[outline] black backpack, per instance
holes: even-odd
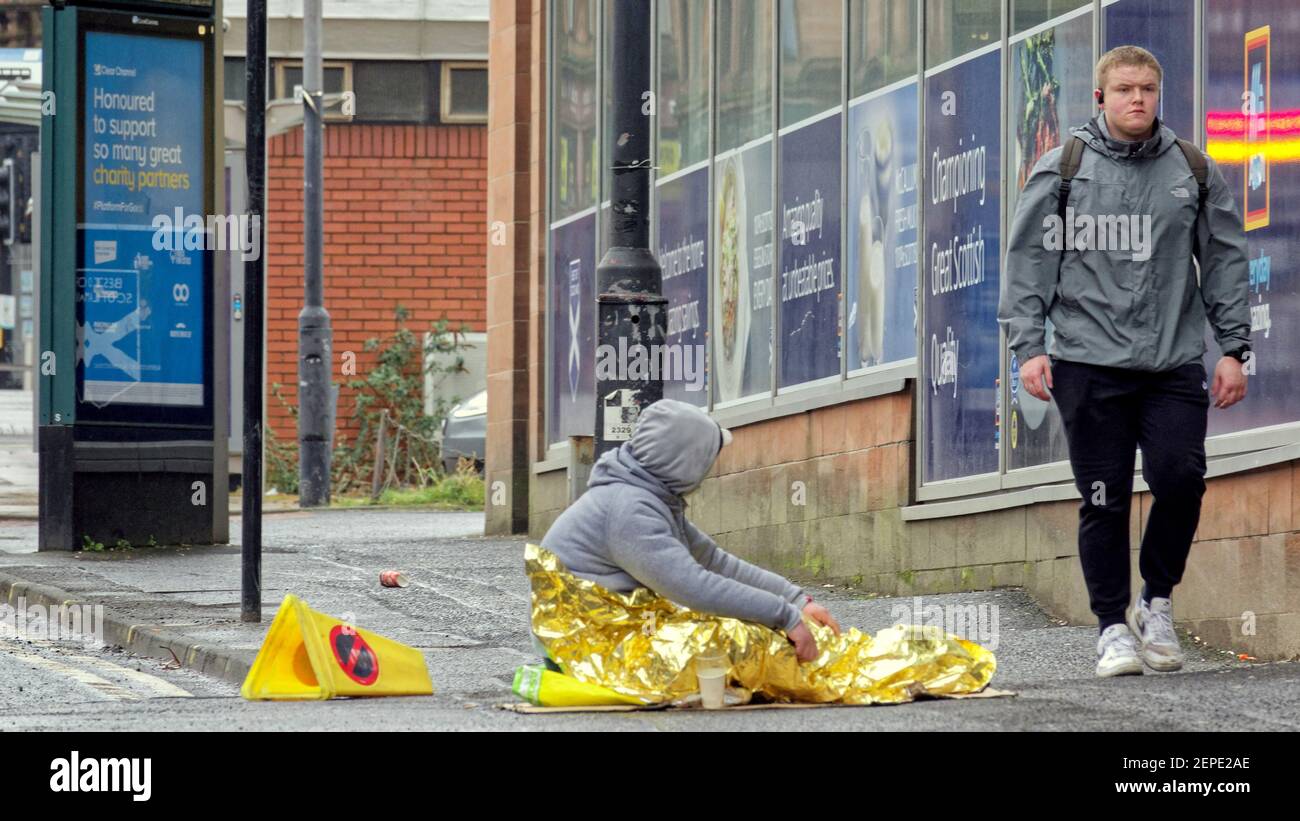
[[[1064,225],[1069,194],[1073,179],[1081,164],[1085,143],[1080,137],[1074,136],[1065,146],[1062,152],[1059,168],[1061,179],[1059,190],[1058,216]],[[1181,138],[1175,138],[1198,184],[1198,218],[1208,196],[1208,166],[1205,155],[1192,143]]]

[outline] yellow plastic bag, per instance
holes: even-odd
[[[549,670],[542,665],[526,665],[518,668],[514,678],[512,689],[515,694],[537,706],[552,707],[622,705],[641,705],[645,702],[598,685],[586,683],[560,673]]]

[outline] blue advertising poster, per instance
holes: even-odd
[[[550,302],[551,358],[548,371],[551,379],[550,407],[547,417],[549,443],[561,442],[574,435],[593,435],[595,419],[594,379],[595,333],[595,275],[596,261],[595,213],[591,210],[551,228]]]
[[[780,135],[781,166],[781,245],[779,286],[780,300],[779,387],[783,388],[830,376],[839,376],[840,304],[840,191],[841,115],[837,112]]]
[[[1300,231],[1300,17],[1292,0],[1208,0],[1206,7],[1206,151],[1214,158],[1235,198],[1249,247],[1248,275],[1254,374],[1249,376],[1247,397],[1229,409],[1209,409],[1209,435],[1300,421],[1300,334],[1293,323],[1300,312],[1300,289],[1297,282],[1295,244]],[[1207,323],[1205,367],[1211,379],[1222,354]]]
[[[1014,136],[1008,134],[1009,160],[1013,175],[1007,194],[1009,215],[1014,215],[1023,186],[1042,155],[1060,145],[1074,127],[1085,124],[1098,110],[1093,97],[1092,12],[1074,15],[1058,25],[1011,43],[1009,108]],[[1042,401],[1019,389],[1019,361],[1008,348],[1007,369],[1003,378],[1007,380],[1009,401],[1003,427],[1008,448],[1007,469],[1011,470],[1068,459],[1068,449],[1063,424],[1055,403]],[[1046,338],[1050,348],[1054,327],[1050,319],[1045,319]]]
[[[717,245],[714,264],[717,278],[711,325],[714,346],[710,372],[716,374],[715,405],[770,392],[773,349],[772,301],[773,266],[772,141],[769,136],[741,148],[718,156],[715,163],[715,233]]]
[[[1000,53],[996,46],[926,77],[925,104],[927,182],[923,193],[924,211],[922,297],[924,301],[923,349],[919,353],[926,442],[922,481],[929,482],[995,472],[998,468],[998,418],[999,328],[996,321],[1000,271],[999,198],[1000,139],[995,90],[1000,88]]]
[[[708,163],[704,163],[693,170],[684,172],[658,184],[658,257],[662,270],[664,295],[668,298],[667,344],[671,354],[664,361],[678,365],[669,369],[664,386],[664,396],[702,406],[707,405],[708,385],[706,375],[708,316],[708,197],[709,175]]]
[[[83,371],[80,400],[100,408],[117,403],[171,406],[203,406],[205,399],[205,287],[210,259],[199,231],[161,250],[155,240],[154,218],[205,221],[204,47],[200,41],[90,31],[85,35],[83,89],[83,206],[78,227],[81,263],[78,269],[79,353]]]
[[[1137,45],[1150,51],[1162,65],[1163,79],[1158,117],[1179,136],[1195,140],[1194,105],[1195,100],[1194,31],[1195,3],[1184,0],[1106,0],[1104,12],[1104,51],[1123,45]]]
[[[851,372],[916,356],[918,222],[917,83],[914,79],[864,96],[850,105],[848,124],[848,244],[845,250],[847,318],[847,368]]]

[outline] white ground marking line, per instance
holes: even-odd
[[[34,645],[52,649],[57,646],[50,641],[36,637],[19,637],[16,630],[0,621],[0,639],[6,640],[3,650],[29,663],[74,679],[114,698],[136,701],[145,696],[77,667],[39,655],[15,644],[20,640],[29,642]],[[193,697],[192,693],[158,677],[122,666],[106,660],[83,655],[69,655],[67,660],[79,662],[101,672],[120,676],[136,683],[151,691],[151,697],[188,698]]]
[[[429,590],[440,596],[451,600],[465,608],[491,614],[504,619],[513,620],[517,618],[517,614],[506,614],[464,601],[434,586],[415,580],[409,580],[409,584]],[[310,556],[312,559],[362,574],[363,579],[370,577],[372,571],[317,556]]]
[[[110,672],[128,679],[152,691],[154,697],[173,698],[193,698],[192,693],[157,676],[122,666],[108,661],[87,656],[72,656],[71,658],[101,670]]]
[[[85,686],[97,694],[110,700],[121,701],[136,701],[142,698],[139,694],[121,687],[94,674],[17,647],[10,642],[6,642],[0,651],[10,655],[28,665],[43,669],[74,681]]]

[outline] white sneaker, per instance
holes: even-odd
[[[1141,659],[1155,671],[1168,672],[1180,670],[1184,663],[1184,656],[1172,621],[1172,604],[1169,598],[1153,597],[1149,605],[1138,594],[1137,601],[1126,611],[1126,621],[1133,634],[1139,639]]]
[[[1100,677],[1108,677],[1124,675],[1141,675],[1143,671],[1142,661],[1138,654],[1137,642],[1129,628],[1123,624],[1116,624],[1106,628],[1098,640],[1097,649],[1099,657],[1096,667],[1096,675]]]

